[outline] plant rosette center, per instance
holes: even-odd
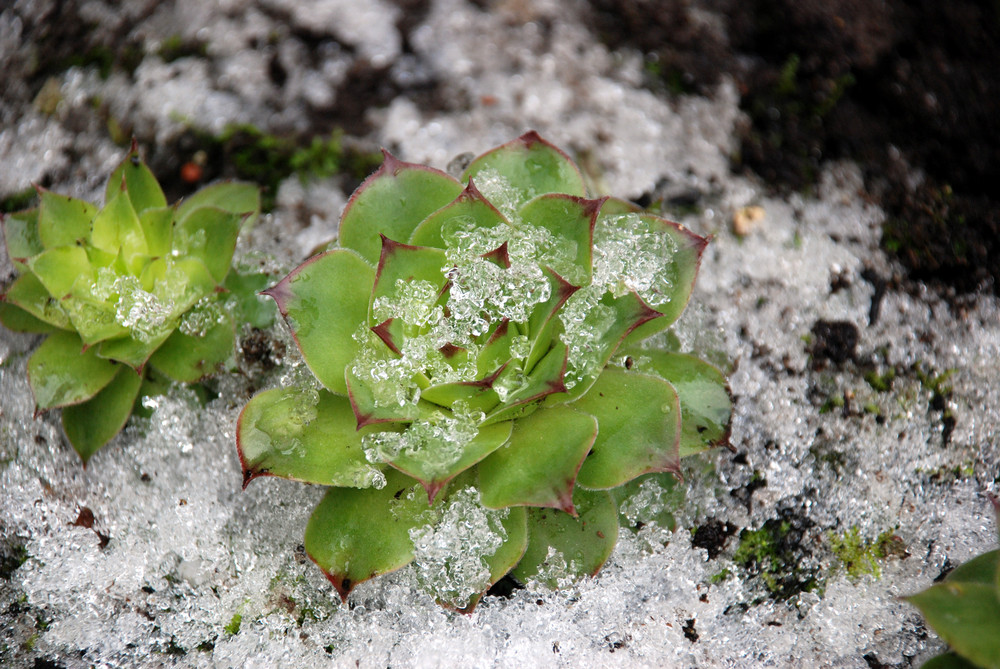
[[[231,273],[230,266],[240,228],[254,220],[259,212],[259,192],[252,184],[222,183],[204,188],[177,205],[168,206],[164,193],[133,143],[132,150],[107,181],[104,207],[39,188],[39,207],[4,217],[4,237],[19,276],[6,288],[0,308],[0,322],[10,329],[48,335],[28,363],[29,379],[39,413],[59,407],[67,437],[84,462],[122,429],[141,397],[161,393],[170,382],[192,383],[223,369],[234,355],[235,322],[256,319],[260,325],[271,318],[256,305],[253,292],[267,284],[267,276]]]
[[[341,219],[339,247],[310,259],[265,293],[276,302],[321,389],[279,388],[259,393],[244,409],[237,434],[245,482],[264,474],[333,486],[310,520],[305,547],[345,598],[356,583],[415,561],[418,574],[443,604],[468,610],[503,575],[554,582],[598,571],[615,545],[621,487],[639,478],[679,472],[679,458],[727,442],[730,409],[729,391],[721,372],[692,356],[649,347],[643,341],[671,326],[688,302],[706,238],[612,197],[588,199],[582,175],[568,156],[532,132],[476,158],[459,180],[429,167],[403,163],[386,152],[384,163],[352,196]],[[427,549],[428,537],[458,537],[463,523],[487,528],[475,539],[453,540],[446,557]]]

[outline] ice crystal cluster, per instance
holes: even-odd
[[[240,228],[260,211],[258,191],[253,185],[232,183],[206,187],[178,205],[168,206],[164,193],[134,146],[108,179],[103,207],[39,188],[39,207],[8,216],[3,222],[8,251],[20,275],[8,288],[0,305],[0,321],[10,329],[49,335],[28,361],[29,379],[38,411],[60,408],[67,438],[85,462],[122,429],[140,399],[159,394],[172,382],[195,382],[215,372],[233,356],[236,322],[255,317],[241,308],[263,277],[230,273],[230,265]]]
[[[620,489],[634,479],[679,472],[679,458],[727,441],[731,402],[722,373],[699,359],[642,343],[671,325],[687,304],[706,240],[677,225],[608,196],[588,200],[582,174],[568,156],[533,132],[475,158],[460,179],[386,155],[382,167],[353,194],[341,219],[339,247],[310,259],[269,290],[322,390],[276,388],[256,395],[241,414],[237,438],[245,482],[266,474],[331,486],[306,529],[306,549],[345,599],[356,583],[416,561],[416,572],[442,604],[468,610],[491,585],[510,572],[517,579],[558,582],[598,571],[616,544]]]

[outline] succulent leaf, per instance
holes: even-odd
[[[578,470],[592,447],[598,434],[598,422],[593,416],[567,407],[555,407],[537,411],[515,422],[509,442],[481,463],[479,469],[479,480],[483,504],[492,508],[515,506],[552,507],[576,515],[573,504],[573,490]]]
[[[585,488],[598,489],[611,489],[649,472],[680,472],[679,444],[681,429],[681,412],[677,393],[669,383],[658,377],[622,370],[606,369],[587,393],[571,405],[576,409],[594,416],[598,422],[600,430],[591,452],[582,466],[576,482]]]
[[[995,585],[975,582],[953,582],[949,580],[932,586],[922,592],[907,598],[909,602],[918,607],[934,630],[958,653],[978,666],[993,668],[1000,667],[1000,604]]]
[[[10,285],[3,299],[11,305],[15,305],[36,318],[59,329],[66,329],[70,327],[69,318],[59,305],[58,301],[52,297],[35,274],[28,272],[21,275]]]
[[[46,334],[60,330],[57,327],[36,317],[29,312],[11,303],[5,302],[0,302],[0,324],[13,331],[40,334]]]
[[[185,381],[197,380],[233,359],[234,320],[226,311],[234,308],[241,319],[253,313],[255,326],[268,322],[268,310],[257,302],[248,306],[245,282],[234,280],[232,305],[223,290],[240,228],[260,210],[258,188],[244,184],[225,184],[201,190],[179,207],[168,207],[163,191],[139,155],[134,141],[130,153],[109,178],[103,207],[39,188],[39,208],[3,217],[5,238],[19,276],[8,288],[0,319],[7,327],[51,334],[29,362],[29,377],[40,410],[62,406],[65,432],[84,461],[121,429],[137,402],[137,392],[157,392],[154,384],[148,384],[146,362],[169,340],[157,360],[166,372]],[[258,275],[256,289],[264,287]]]
[[[252,184],[235,182],[225,182],[208,186],[185,198],[176,208],[175,220],[182,222],[192,213],[204,207],[214,208],[247,217],[243,225],[250,228],[258,217],[260,209],[260,190],[258,186]]]
[[[431,504],[444,486],[456,476],[471,467],[508,442],[512,432],[512,424],[510,421],[481,427],[475,437],[463,444],[457,458],[452,461],[455,456],[450,453],[442,454],[442,451],[451,451],[455,447],[443,438],[423,443],[421,449],[410,454],[404,451],[389,462],[394,468],[421,482],[427,492],[428,498]]]
[[[528,546],[522,559],[512,572],[513,576],[523,583],[538,579],[552,587],[559,587],[566,581],[574,581],[583,576],[596,574],[611,555],[617,540],[618,531],[617,510],[613,498],[608,492],[577,489],[572,499],[579,515],[575,517],[558,510],[532,508],[528,509],[529,532]]]
[[[143,381],[143,377],[127,367],[119,365],[113,379],[92,398],[80,404],[64,407],[62,416],[64,429],[71,444],[85,464],[97,450],[121,431],[129,417]]]
[[[14,262],[19,265],[18,269],[22,271],[24,262],[29,258],[41,253],[45,248],[40,237],[38,222],[38,208],[9,214],[2,217],[5,239],[9,255]]]
[[[403,567],[413,559],[413,545],[409,535],[410,530],[424,524],[435,515],[429,511],[424,492],[414,480],[393,470],[387,470],[385,486],[361,489],[338,487],[330,488],[309,519],[305,534],[305,547],[308,555],[323,571],[345,601],[351,590],[359,583]]]
[[[679,395],[681,410],[681,423],[680,456],[684,457],[727,443],[731,418],[731,400],[728,385],[722,373],[716,368],[694,356],[657,350],[629,349],[628,354],[633,361],[631,369],[658,375],[661,379],[668,379]]]
[[[352,338],[359,324],[366,323],[370,293],[375,280],[375,272],[357,253],[346,249],[336,249],[310,259],[275,286],[263,292],[275,299],[280,312],[288,324],[309,368],[320,382],[330,391],[347,396],[345,369],[357,353],[357,343]]]
[[[97,208],[85,201],[53,193],[45,189],[39,189],[40,201],[38,217],[38,236],[44,247],[49,249],[72,245],[78,241],[89,237],[93,220],[97,213]]]
[[[571,159],[562,151],[542,138],[533,130],[510,142],[488,152],[473,161],[462,175],[462,182],[468,182],[471,178],[503,214],[515,211],[533,197],[546,193],[558,193],[581,197],[586,196],[586,187],[581,173]]]
[[[215,322],[208,323],[188,334],[182,329],[175,330],[148,356],[149,362],[173,380],[184,383],[193,383],[218,372],[234,353],[235,335],[235,325],[231,317],[225,314],[220,314]]]
[[[142,212],[147,209],[165,207],[167,202],[159,183],[139,155],[137,143],[133,140],[132,146],[129,154],[117,167],[109,177],[105,191],[105,201],[109,202],[121,191],[126,192],[136,212]]]
[[[381,479],[380,471],[366,461],[361,438],[374,430],[356,427],[351,406],[345,398],[322,390],[317,394],[294,388],[283,388],[264,391],[253,398],[241,415],[237,429],[237,444],[244,477],[244,486],[252,479],[261,476],[276,476],[318,484],[351,487],[368,487]]]
[[[352,196],[344,210],[339,231],[341,247],[355,251],[373,265],[377,264],[381,251],[380,235],[395,240],[409,240],[416,227],[431,213],[452,202],[463,190],[460,183],[445,173],[425,166],[402,162],[384,150],[385,158],[381,167],[364,182]]]
[[[333,464],[298,460],[291,464],[280,450],[291,433],[336,435],[338,443],[356,444],[366,466],[386,467],[387,488],[349,489],[335,482],[308,525],[306,545],[344,599],[355,583],[404,565],[415,556],[418,579],[443,605],[470,611],[487,586],[480,562],[468,567],[477,575],[472,588],[438,583],[434,575],[450,568],[435,537],[461,541],[451,528],[460,507],[494,529],[503,517],[506,537],[499,549],[487,549],[490,583],[512,570],[515,576],[556,584],[599,570],[617,539],[618,503],[631,493],[672,495],[680,489],[667,472],[678,472],[680,457],[727,441],[731,398],[721,373],[694,358],[631,346],[671,325],[688,301],[706,240],[621,199],[587,199],[584,178],[568,156],[532,132],[474,159],[459,182],[432,168],[403,163],[386,152],[384,164],[352,196],[340,222],[340,247],[309,260],[269,290],[318,381],[338,396],[339,422],[319,429],[314,416],[291,429],[283,411],[301,411],[301,390],[265,391],[243,409],[239,443],[248,479],[260,471],[311,481],[331,480]],[[650,513],[649,522],[675,523],[670,513]],[[631,356],[624,365],[609,363],[620,348]],[[415,505],[421,487],[429,500]]]
[[[490,229],[509,224],[507,220],[490,201],[485,198],[476,187],[471,179],[465,188],[455,200],[427,216],[414,230],[409,240],[410,244],[444,249],[446,245],[444,237],[446,233],[450,236],[456,229],[471,225],[474,229]]]
[[[28,363],[28,374],[37,407],[43,410],[80,403],[93,397],[113,379],[119,368],[109,361],[99,358],[92,349],[84,350],[84,345],[77,334],[70,332],[58,332],[50,335],[32,355]]]

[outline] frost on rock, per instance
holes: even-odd
[[[437,598],[460,608],[468,604],[472,596],[483,592],[490,586],[490,570],[486,560],[498,550],[508,536],[501,523],[509,513],[508,509],[496,510],[487,509],[480,504],[479,491],[473,488],[466,488],[450,496],[437,522],[412,529],[409,534],[414,546],[414,569],[418,582]]]

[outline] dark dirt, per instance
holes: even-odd
[[[823,161],[840,158],[856,159],[865,171],[867,193],[888,212],[882,245],[908,268],[911,277],[964,292],[1000,289],[1000,189],[1000,53],[1000,3],[970,0],[942,3],[926,0],[871,2],[860,0],[752,0],[746,3],[735,0],[590,0],[592,29],[612,47],[629,46],[645,52],[652,81],[675,93],[708,92],[724,72],[735,78],[741,94],[741,106],[752,121],[733,160],[734,169],[753,171],[776,190],[804,190],[813,186]],[[722,29],[698,18],[690,10],[695,5],[717,19]],[[925,173],[924,181],[914,184],[913,174]]]

